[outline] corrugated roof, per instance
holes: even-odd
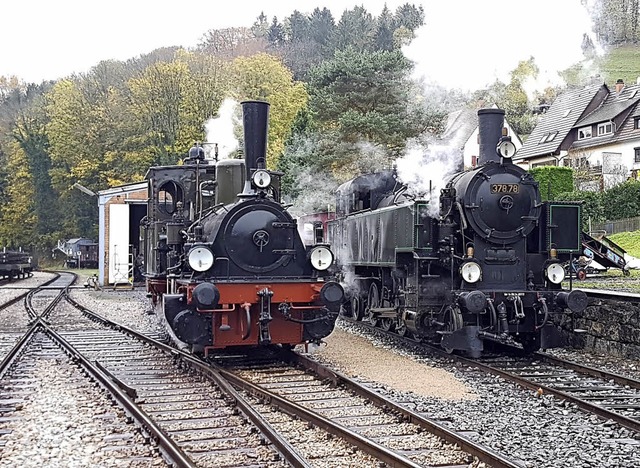
[[[556,98],[548,110],[542,117],[514,158],[516,160],[557,153],[563,141],[582,116],[585,110],[602,88],[607,86],[603,84],[597,84],[568,90]]]

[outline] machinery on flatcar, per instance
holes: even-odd
[[[483,351],[485,341],[520,343],[527,352],[564,345],[564,339],[553,318],[584,310],[588,299],[582,291],[561,289],[565,276],[564,262],[581,252],[581,205],[573,202],[543,202],[536,182],[529,173],[512,162],[515,147],[503,128],[504,110],[482,109],[478,111],[480,154],[478,167],[455,174],[437,197],[419,199],[408,194],[407,187],[398,182],[391,171],[360,176],[340,186],[337,191],[336,220],[329,222],[329,239],[343,272],[348,298],[344,309],[357,319],[365,319],[388,330],[394,328],[401,336],[410,332],[417,338],[438,343],[449,352],[459,350],[477,356]]]
[[[32,273],[37,267],[37,260],[28,252],[20,250],[8,250],[5,248],[0,251],[0,278],[10,280],[30,277],[34,274]]]
[[[280,173],[266,170],[266,155],[269,103],[257,101],[242,102],[244,131],[244,160],[234,159],[215,161],[205,160],[202,147],[194,146],[182,165],[154,167],[147,172],[149,188],[147,217],[141,222],[141,239],[147,290],[176,342],[194,351],[208,354],[211,350],[237,346],[257,346],[273,344],[288,346],[311,342],[317,343],[332,332],[344,295],[341,285],[330,277],[333,255],[328,245],[321,242],[305,247],[297,230],[297,224],[280,200],[279,185]]]

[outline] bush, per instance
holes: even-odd
[[[614,220],[639,216],[640,214],[640,181],[630,180],[624,183],[611,188],[602,193],[602,205],[607,208],[603,216],[608,220]]]
[[[538,182],[541,195],[543,201],[555,201],[558,194],[572,191],[574,186],[573,183],[573,170],[567,167],[547,166],[541,166],[529,170],[533,177]]]

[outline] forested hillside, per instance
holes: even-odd
[[[174,47],[161,49],[124,61],[100,61],[89,72],[54,82],[24,83],[14,77],[0,77],[0,246],[36,248],[45,253],[61,238],[97,236],[97,199],[74,188],[78,184],[94,192],[121,184],[142,180],[149,165],[178,163],[195,141],[215,141],[216,135],[207,135],[207,122],[219,115],[224,100],[265,99],[271,103],[268,167],[286,172],[283,190],[292,201],[305,202],[309,209],[326,207],[332,187],[357,174],[386,167],[405,152],[408,145],[426,144],[443,130],[447,113],[468,104],[494,103],[507,110],[507,117],[519,134],[528,135],[535,123],[534,107],[541,100],[551,100],[560,89],[547,89],[532,96],[525,93],[524,81],[538,72],[534,58],[526,58],[512,71],[510,79],[469,95],[432,86],[428,93],[412,78],[412,65],[401,49],[412,42],[418,29],[427,21],[422,7],[407,3],[394,11],[385,8],[377,17],[358,6],[335,18],[327,8],[304,12],[295,11],[285,18],[270,17],[267,9],[251,26],[204,31],[200,45],[192,50]],[[609,43],[624,44],[638,40],[637,22],[626,20],[629,8],[637,8],[637,2],[604,1],[598,31]],[[624,24],[612,37],[608,26]],[[579,73],[572,73],[572,81],[585,78]]]

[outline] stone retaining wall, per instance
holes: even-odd
[[[581,313],[575,314],[573,321],[562,325],[568,330],[577,329],[582,331],[571,333],[573,347],[581,348],[603,354],[628,358],[640,358],[640,304],[609,300],[590,299],[588,307]]]

